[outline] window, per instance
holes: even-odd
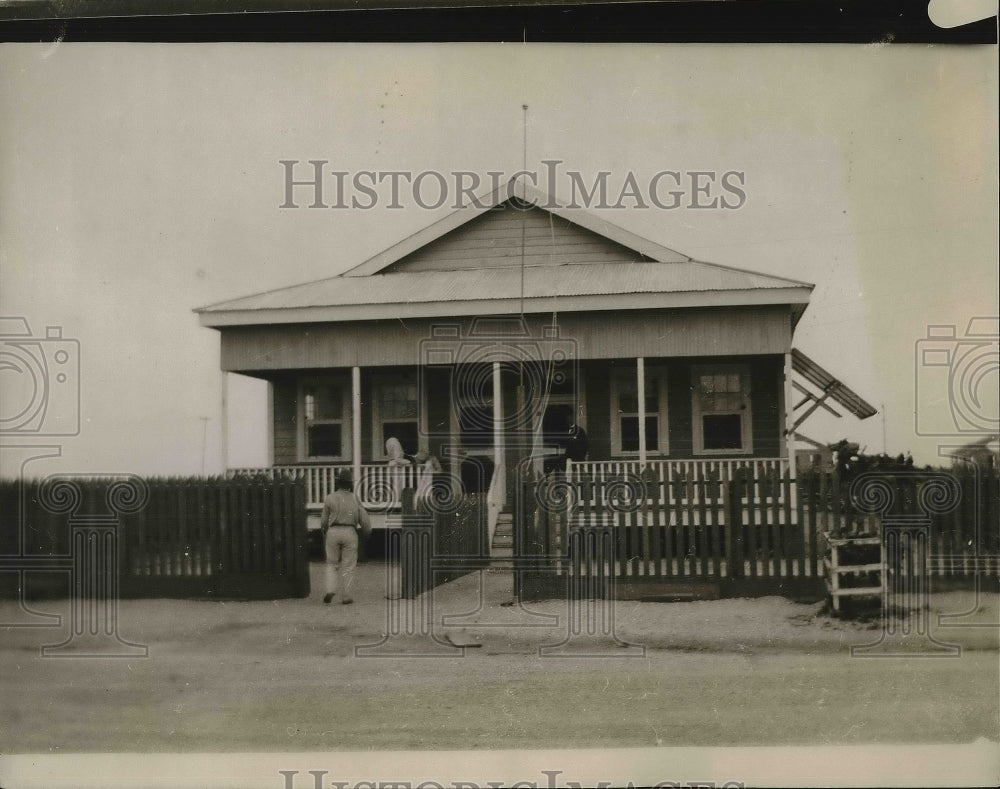
[[[636,369],[617,371],[612,379],[611,408],[612,451],[616,454],[638,454],[640,441],[638,388]],[[645,426],[646,450],[648,454],[668,454],[666,371],[646,366],[644,380]]]
[[[414,454],[419,448],[421,407],[416,378],[411,375],[400,375],[388,377],[379,377],[374,382],[374,404],[373,457],[386,459],[385,443],[388,438],[393,437],[399,439],[405,453]]]
[[[696,367],[693,372],[693,396],[694,448],[696,453],[739,454],[752,453],[749,373],[745,366],[728,365],[716,367]]]
[[[300,392],[300,401],[302,409],[302,430],[300,444],[300,455],[307,460],[342,460],[349,458],[349,423],[345,383],[340,381],[303,381]]]

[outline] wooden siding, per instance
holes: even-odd
[[[693,457],[693,419],[691,381],[691,360],[675,360],[668,365],[667,382],[667,394],[669,445],[672,457],[685,458]]]
[[[363,463],[372,462],[372,450],[373,432],[372,411],[374,407],[373,400],[373,385],[370,371],[362,369],[360,377],[361,410],[360,431],[361,456]]]
[[[297,436],[297,379],[282,377],[273,380],[274,462],[277,465],[298,463]]]
[[[426,369],[424,381],[426,390],[423,394],[427,399],[427,425],[428,435],[427,441],[429,452],[442,459],[442,447],[453,444],[453,439],[450,433],[451,429],[451,382],[449,370]],[[448,458],[443,458],[446,463]]]
[[[753,454],[760,457],[779,457],[782,453],[782,416],[779,411],[782,394],[784,357],[766,357],[753,360],[750,368],[751,382],[751,395]]]
[[[503,208],[489,211],[458,229],[401,259],[382,273],[520,266],[522,259],[522,228],[524,245],[524,260],[527,265],[558,265],[566,263],[635,262],[646,260],[641,254],[627,247],[538,208],[522,211],[511,208],[505,204]]]
[[[588,436],[589,458],[593,460],[605,460],[611,458],[610,431],[610,378],[614,365],[613,361],[609,363],[601,362],[585,362],[581,365],[584,385],[587,412],[586,417],[586,427]]]
[[[575,344],[579,359],[604,359],[625,358],[785,354],[791,347],[791,311],[787,305],[709,309],[648,310],[556,314],[561,338]],[[226,327],[221,330],[221,369],[269,378],[268,371],[407,365],[419,364],[423,341],[430,340],[432,327],[444,324],[459,324],[462,338],[467,338],[473,320],[467,316],[448,319],[417,319],[319,324]],[[552,322],[552,313],[526,316],[530,333],[537,339]],[[545,341],[538,346],[543,351],[556,346]]]
[[[419,440],[420,446],[439,458],[446,471],[453,471],[455,462],[454,453],[458,447],[458,436],[452,430],[457,423],[457,416],[453,419],[453,390],[461,384],[453,381],[453,370],[446,368],[426,367],[417,372],[422,388],[421,397],[425,398],[424,414],[426,421]]]
[[[510,447],[518,443],[523,451],[528,442],[528,438],[523,435],[518,435],[518,430],[523,430],[522,426],[516,426],[513,417],[517,412],[517,389],[520,381],[516,371],[505,367],[501,373],[501,384],[502,406],[505,417],[505,428],[506,426],[505,444]]]

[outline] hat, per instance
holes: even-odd
[[[341,485],[353,486],[353,477],[351,469],[342,469],[337,472],[335,480],[336,484]]]

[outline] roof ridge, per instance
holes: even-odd
[[[798,280],[778,275],[770,274],[765,272],[706,261],[691,258],[690,262],[711,268],[721,269],[738,273],[759,276],[790,283],[802,287],[815,288],[815,283]]]
[[[231,302],[241,301],[252,298],[262,296],[280,293],[284,291],[289,291],[309,285],[317,285],[335,279],[340,278],[343,274],[339,274],[328,277],[321,278],[286,286],[259,291],[224,300],[193,309],[194,312],[200,312],[215,309]]]
[[[698,262],[693,260],[683,261],[661,261],[645,258],[640,260],[588,261],[566,261],[559,263],[538,262],[534,263],[516,263],[501,265],[468,266],[456,269],[452,268],[424,268],[414,271],[381,272],[363,277],[349,277],[344,279],[360,279],[378,276],[395,276],[447,272],[454,274],[459,274],[470,271],[485,271],[505,269],[536,268],[551,268],[585,266],[605,266],[616,265],[620,266],[643,265],[679,265]]]

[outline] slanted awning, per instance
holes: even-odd
[[[876,414],[877,410],[859,395],[799,350],[792,349],[792,370],[817,389],[818,393],[814,392],[797,381],[792,381],[793,387],[805,396],[796,404],[793,410],[797,411],[810,402],[810,407],[795,420],[792,430],[796,429],[814,412],[820,407],[837,417],[842,416],[826,401],[831,400],[859,419],[863,420]]]

